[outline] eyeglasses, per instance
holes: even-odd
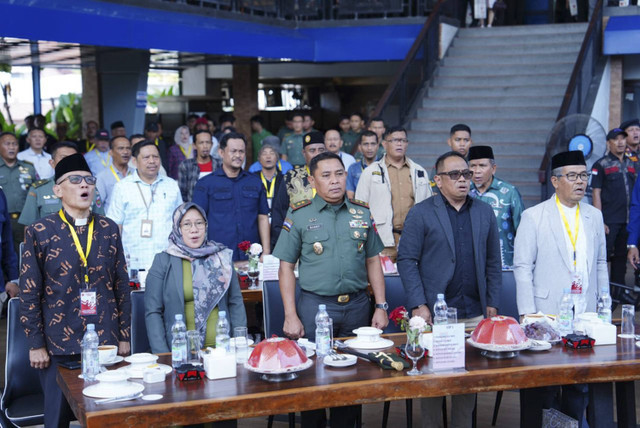
[[[408,139],[404,138],[392,138],[390,141],[393,143],[404,143],[402,144],[408,143]]]
[[[437,175],[448,175],[451,180],[455,181],[459,180],[460,176],[462,176],[465,180],[469,180],[472,178],[473,174],[472,170],[467,169],[465,170],[455,170],[447,172],[438,173]]]
[[[563,174],[556,175],[556,177],[562,177],[562,176],[566,177],[568,181],[573,182],[577,181],[578,176],[583,182],[589,181],[588,180],[591,175],[591,173],[587,172],[577,173],[573,172],[569,172],[569,173],[563,175]]]
[[[186,230],[191,230],[192,227],[195,226],[197,230],[201,230],[205,228],[206,224],[204,221],[198,221],[194,223],[188,222],[183,223],[180,225],[181,229]]]
[[[58,185],[63,183],[64,181],[68,180],[72,184],[79,184],[81,183],[83,179],[89,185],[95,185],[97,180],[97,178],[96,177],[91,175],[87,176],[75,175],[70,175],[59,182]]]

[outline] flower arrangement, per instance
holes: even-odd
[[[249,260],[249,270],[257,270],[258,266],[258,261],[259,257],[262,253],[263,249],[260,243],[252,243],[248,241],[243,241],[238,244],[238,249],[243,252],[248,256]]]
[[[397,325],[399,325],[402,331],[406,331],[409,339],[414,342],[420,334],[430,332],[431,328],[422,317],[418,316],[409,317],[409,313],[404,306],[396,307],[390,314],[388,318]]]

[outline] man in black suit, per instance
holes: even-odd
[[[497,225],[492,208],[486,203],[468,196],[472,174],[465,159],[458,152],[448,152],[437,159],[435,181],[439,189],[438,194],[417,204],[408,212],[398,250],[398,268],[413,316],[422,316],[427,322],[432,323],[431,310],[439,293],[444,294],[449,307],[457,308],[459,322],[464,322],[467,327],[473,327],[483,318],[497,315],[501,284],[501,257]],[[452,427],[471,427],[476,394],[453,396]],[[423,427],[436,427],[440,425],[442,397],[421,400]]]

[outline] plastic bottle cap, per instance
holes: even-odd
[[[182,314],[176,314],[175,316],[175,320],[177,321],[181,321],[183,318]]]
[[[440,299],[444,299],[444,294],[439,293],[438,295],[437,293],[437,298]]]
[[[609,289],[608,291],[608,287],[602,287],[601,292],[603,292],[608,293]]]
[[[96,330],[95,329],[95,325],[93,324],[88,324],[87,326],[87,330],[90,331]]]
[[[226,317],[226,311],[219,311],[218,316],[219,314],[219,318],[222,317]]]
[[[319,304],[318,306],[319,310],[326,310],[326,305],[324,304]]]

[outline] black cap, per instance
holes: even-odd
[[[117,128],[123,128],[125,127],[123,122],[121,121],[116,121],[112,123],[110,127],[112,131],[113,130]]]
[[[157,122],[149,122],[146,126],[145,130],[151,132],[158,132],[159,129],[158,126]]]
[[[559,168],[564,166],[577,165],[581,165],[586,166],[586,163],[583,152],[579,150],[575,150],[573,151],[568,151],[559,153],[553,156],[551,163],[551,168],[554,169]]]
[[[469,161],[477,159],[495,159],[492,148],[489,146],[473,146],[469,149],[468,158]]]
[[[108,142],[109,138],[110,140],[109,133],[106,129],[101,129],[97,131],[96,135],[96,139],[99,140],[107,140]]]
[[[640,127],[640,119],[636,118],[637,119],[633,119],[623,122],[619,127],[619,128],[626,131],[627,128],[632,126],[636,126]]]
[[[55,171],[55,182],[57,182],[61,177],[70,172],[75,171],[85,171],[91,173],[91,171],[83,155],[79,153],[76,153],[65,157],[56,164]]]
[[[628,134],[623,130],[619,128],[615,128],[611,130],[610,130],[606,137],[607,140],[615,140],[618,135],[622,135],[626,138]]]
[[[309,145],[314,144],[324,144],[324,136],[321,132],[317,131],[313,131],[311,132],[306,134],[303,138],[303,148]]]

